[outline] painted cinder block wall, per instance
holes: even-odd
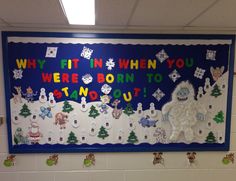
[[[223,181],[235,181],[236,175],[236,164],[223,165],[221,161],[227,152],[197,152],[197,160],[195,165],[189,167],[186,157],[186,152],[164,152],[165,166],[152,164],[153,157],[152,152],[148,153],[95,153],[96,159],[96,165],[90,168],[83,167],[83,159],[85,158],[85,154],[59,154],[59,161],[56,166],[48,167],[46,164],[46,160],[50,154],[24,154],[16,155],[16,165],[13,167],[7,168],[3,166],[3,162],[6,158],[8,154],[7,133],[6,123],[0,127],[0,181],[112,181],[142,181],[146,180],[151,181],[185,181],[189,180],[194,181]],[[236,75],[235,78],[233,88],[233,100],[232,115],[230,152],[236,152]],[[0,42],[0,115],[3,114],[5,118],[5,106],[2,59],[2,46]]]

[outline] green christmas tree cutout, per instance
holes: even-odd
[[[67,142],[67,143],[72,144],[76,144],[78,142],[77,138],[73,132],[71,131],[69,134],[69,136]]]
[[[221,90],[220,90],[218,85],[216,84],[215,84],[211,93],[211,96],[214,96],[216,98],[221,95],[222,95]]]
[[[131,104],[129,102],[126,107],[123,112],[125,112],[123,113],[129,116],[133,114],[134,114],[133,108]]]
[[[106,130],[102,125],[98,134],[98,138],[100,138],[104,139],[109,136],[108,132]]]
[[[224,115],[223,111],[221,111],[217,113],[213,119],[217,124],[219,123],[223,123],[224,121]]]
[[[19,115],[20,115],[26,118],[27,116],[31,115],[31,114],[30,110],[29,110],[27,105],[25,103],[22,107],[22,109],[20,111]]]
[[[91,117],[95,119],[96,117],[100,115],[100,114],[96,108],[96,107],[92,105],[90,108],[89,115],[89,117]]]
[[[213,133],[214,132],[209,132],[208,136],[207,136],[205,141],[208,143],[216,143],[216,139]]]
[[[132,143],[133,144],[138,142],[138,139],[134,131],[131,131],[127,141],[128,143]]]
[[[63,108],[63,110],[61,111],[68,113],[69,113],[74,110],[74,109],[71,104],[67,101],[64,101],[63,105],[64,103]]]

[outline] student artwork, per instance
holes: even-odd
[[[234,153],[229,153],[228,155],[227,153],[225,157],[223,157],[222,162],[224,165],[229,165],[227,164],[232,163],[233,165],[234,161]]]
[[[162,164],[162,155],[157,151],[180,151],[199,150],[203,151],[228,150],[229,136],[230,114],[232,98],[233,54],[234,36],[228,35],[213,36],[209,35],[198,35],[194,36],[186,35],[177,36],[173,35],[141,35],[85,34],[53,34],[29,33],[30,37],[20,32],[3,32],[4,60],[7,118],[9,138],[9,149],[11,153],[30,153],[51,152],[52,150],[56,153],[65,152],[113,152],[148,151],[155,152],[153,165]],[[57,161],[53,156],[47,160],[49,166],[55,165]],[[87,158],[85,165],[91,165],[89,158]]]
[[[51,108],[49,107],[45,107],[41,106],[40,109],[41,113],[39,115],[43,120],[47,117],[48,118],[52,118]]]
[[[26,90],[26,93],[21,93],[26,97],[24,98],[28,101],[26,102],[30,102],[33,103],[34,101],[34,96],[38,95],[37,94],[37,92],[34,93],[33,89],[29,86]]]
[[[118,109],[118,105],[120,104],[120,100],[116,99],[115,99],[112,104],[113,107],[114,105],[114,108],[112,112],[112,114],[113,118],[118,119],[119,119],[122,113],[122,108],[120,109]]]
[[[21,87],[19,86],[14,86],[14,88],[16,91],[16,93],[13,93],[13,100],[15,104],[18,103],[22,103],[22,98]]]
[[[164,161],[163,154],[162,152],[157,152],[159,153],[154,152],[156,153],[153,153],[154,157],[153,161],[153,165],[159,164],[164,165]]]
[[[46,164],[49,166],[57,165],[59,157],[58,158],[58,154],[54,154],[50,156],[49,157],[46,161]]]
[[[28,134],[27,136],[30,143],[33,144],[39,144],[39,142],[43,136],[39,128],[39,124],[36,122],[31,122],[29,129]]]
[[[54,124],[57,125],[59,125],[60,129],[66,129],[66,124],[68,121],[68,116],[65,114],[61,112],[57,113],[55,115],[55,120]]]
[[[196,163],[196,152],[187,152],[186,156],[187,154],[187,159],[190,166]]]
[[[7,157],[4,161],[3,163],[5,167],[11,167],[15,165],[16,162],[15,159],[16,161],[15,157],[17,156],[13,155],[11,155],[7,156]]]
[[[87,156],[86,154],[86,158],[85,158],[83,163],[85,167],[90,167],[94,165],[95,165],[95,155],[91,153],[90,152]]]
[[[14,137],[14,142],[16,145],[21,144],[28,144],[29,141],[28,140],[27,136],[24,136],[24,134],[22,128],[18,127],[15,132]]]

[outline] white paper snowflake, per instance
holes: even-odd
[[[169,57],[163,48],[161,51],[156,54],[157,59],[162,63],[163,62],[167,59],[169,58]]]
[[[110,93],[112,89],[112,87],[107,84],[104,84],[101,88],[102,93],[106,94],[106,95]]]
[[[176,69],[174,70],[169,74],[169,78],[174,82],[175,82],[181,77],[177,70]]]
[[[93,50],[85,46],[84,45],[82,52],[81,53],[81,57],[85,57],[83,58],[90,60],[91,56],[92,56]]]
[[[165,95],[159,88],[151,95],[157,99],[157,101],[160,101]]]
[[[54,58],[56,58],[57,54],[57,51],[58,47],[47,47],[46,53],[45,57]]]
[[[194,74],[194,77],[201,79],[202,79],[205,73],[205,70],[201,68],[198,67],[197,66]]]
[[[14,75],[13,76],[14,79],[22,79],[23,77],[22,73],[23,75],[23,70],[19,69],[14,69],[13,72]]]
[[[89,74],[84,74],[86,75],[82,76],[82,81],[85,83],[83,84],[88,84],[92,82],[93,81],[93,77]]]
[[[214,50],[207,50],[206,55],[206,60],[214,60],[212,61],[216,60],[216,51]]]
[[[109,58],[107,62],[106,60],[106,65],[108,70],[112,70],[115,66],[115,62],[114,62],[113,58]]]

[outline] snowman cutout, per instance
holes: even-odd
[[[83,143],[87,143],[87,136],[85,135],[87,135],[85,130],[83,129],[81,132],[79,139],[80,142]]]
[[[81,97],[81,101],[80,108],[82,112],[86,112],[88,110],[87,101],[86,103],[86,98],[85,97]]]
[[[11,115],[11,120],[15,125],[16,123],[16,125],[21,123],[22,121],[16,112],[13,112],[12,117]]]
[[[47,98],[45,90],[45,88],[41,88],[40,91],[39,102],[42,103],[46,103],[47,102]]]
[[[154,103],[150,103],[149,114],[148,114],[151,118],[155,118],[157,115],[157,111],[155,109],[155,104]]]
[[[53,132],[51,131],[49,131],[48,134],[46,142],[49,144],[53,144],[54,142],[53,138],[54,136]]]
[[[143,141],[145,142],[149,142],[150,137],[150,133],[148,129],[146,129],[143,133]]]
[[[64,144],[64,135],[62,131],[59,132],[58,143],[63,144]]]
[[[52,92],[50,92],[49,95],[48,106],[51,107],[51,108],[56,106],[56,102],[54,96]]]
[[[199,87],[198,89],[197,100],[201,99],[202,98],[204,93],[203,92],[203,87]]]
[[[206,78],[205,80],[204,91],[207,92],[210,90],[210,85],[211,87],[210,82],[210,78]]]
[[[142,103],[138,103],[137,108],[137,113],[139,117],[142,117],[143,113]]]
[[[78,128],[80,125],[80,121],[78,119],[78,115],[76,114],[75,113],[72,117],[72,119],[71,124],[73,128]]]
[[[118,132],[117,139],[118,144],[119,143],[123,143],[124,141],[124,132],[121,128]]]
[[[95,136],[97,134],[96,123],[94,122],[92,122],[90,126],[89,133],[90,136]]]
[[[133,120],[129,120],[128,130],[129,129],[131,131],[135,130],[136,126],[134,121]]]

